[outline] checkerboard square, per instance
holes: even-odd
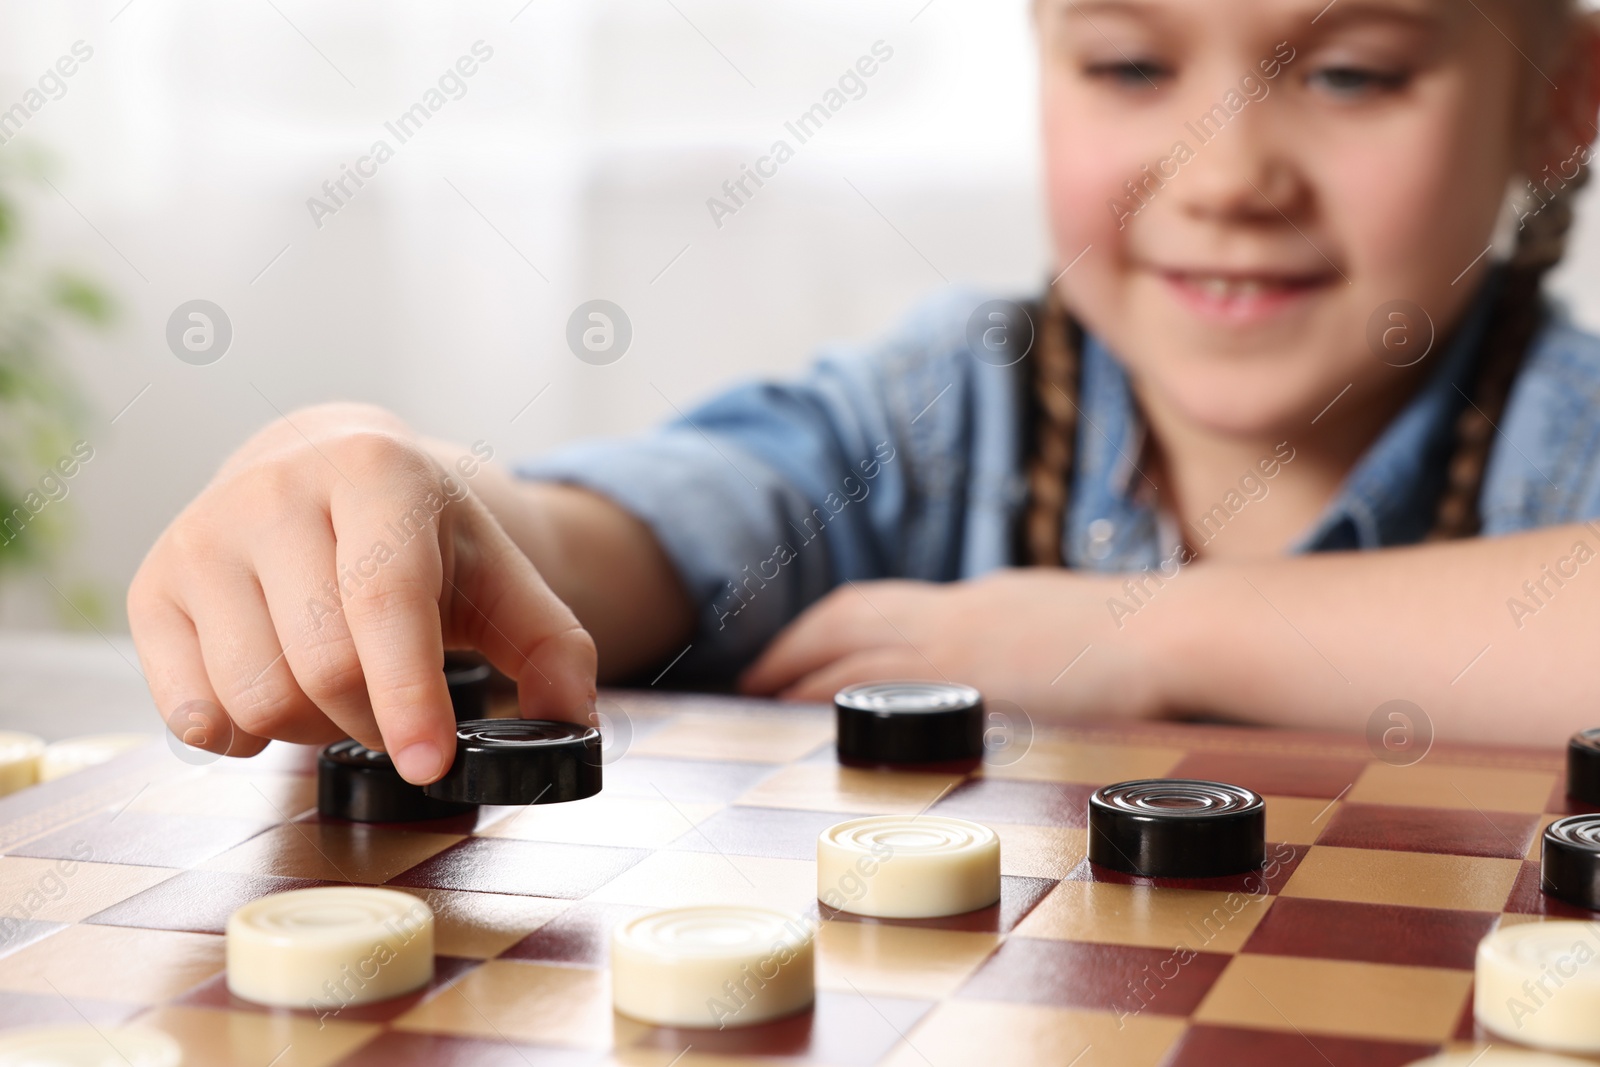
[[[571,901],[538,897],[406,887],[390,887],[417,897],[428,904],[435,916],[435,951],[441,955],[478,959],[493,958],[574,907]]]
[[[497,1038],[480,1039],[387,1030],[339,1062],[337,1067],[594,1067],[607,1058],[591,1050],[565,1049],[511,1043]]]
[[[1319,1034],[1277,1033],[1223,1026],[1200,1025],[1188,1029],[1162,1067],[1283,1067],[1290,1064],[1321,1065],[1335,1067],[1405,1067],[1429,1056],[1435,1050],[1432,1044],[1373,1041]]]
[[[676,850],[704,852],[719,852],[736,856],[761,856],[773,858],[814,861],[817,854],[818,838],[823,831],[846,818],[838,813],[737,806],[732,806],[721,810],[676,838],[670,847]]]
[[[662,851],[653,853],[587,896],[594,903],[615,903],[659,908],[723,904],[736,904],[779,908],[802,913],[810,909],[816,897],[816,875],[814,863],[792,860],[686,852]]]
[[[1309,845],[1317,842],[1340,808],[1339,802],[1313,798],[1294,797],[1275,795],[1264,795],[1266,810],[1266,840],[1273,842],[1282,842],[1298,845]]]
[[[604,795],[636,797],[657,800],[664,796],[675,803],[731,803],[777,769],[778,764],[645,757],[630,751],[626,757],[604,768]]]
[[[266,774],[241,769],[236,774],[197,773],[177,780],[154,785],[133,798],[126,806],[127,812],[174,815],[197,821],[202,818],[229,818],[271,823],[284,822],[316,809],[316,777],[300,774]]]
[[[1056,1008],[1031,1004],[956,1000],[941,1002],[884,1062],[885,1067],[971,1067],[976,1064],[996,1064],[1014,1067],[1095,1067],[1102,1064],[1123,1067],[1158,1067],[1183,1030],[1185,1024],[1180,1019],[1150,1014],[1122,1018],[1109,1013]]]
[[[993,779],[972,779],[957,787],[930,809],[937,814],[987,823],[994,821],[1007,823],[1086,828],[1088,799],[1094,791],[1093,786],[1021,781],[1005,781]]]
[[[572,965],[593,968],[605,968],[609,963],[611,931],[617,923],[645,914],[652,909],[637,906],[581,902],[572,905],[560,915],[505,950],[502,958]]]
[[[1280,898],[1243,947],[1245,952],[1297,957],[1336,959],[1377,963],[1473,970],[1477,943],[1496,926],[1496,913],[1408,907],[1289,897]]]
[[[328,884],[314,880],[242,875],[207,871],[184,871],[83,920],[92,924],[216,934],[224,934],[228,917],[240,906],[270,894]]]
[[[1007,875],[1035,877],[1057,880],[1067,877],[1072,870],[1085,859],[1087,851],[1087,830],[1066,827],[997,823],[987,823],[1001,839],[1001,854],[1002,872]]]
[[[1309,897],[1365,903],[1497,912],[1503,909],[1521,867],[1521,861],[1511,859],[1378,851],[1313,845],[1281,892],[1284,897]]]
[[[328,1020],[320,1025],[314,1017],[299,1017],[283,1013],[221,1011],[185,1006],[168,1006],[138,1018],[138,1024],[167,1033],[178,1041],[184,1052],[183,1064],[215,1065],[266,1062],[277,1056],[271,1067],[330,1067],[378,1033],[377,1024]]]
[[[740,805],[857,814],[917,814],[960,783],[960,775],[861,769],[841,766],[835,763],[803,763],[789,766],[775,772],[739,798]]]
[[[132,866],[67,859],[43,859],[9,856],[0,858],[0,900],[5,902],[3,915],[9,918],[71,923],[76,922],[176,875],[176,870],[153,866]]]
[[[10,855],[58,859],[88,856],[101,863],[180,868],[191,867],[251,839],[277,823],[263,820],[124,811],[103,813],[13,848]]]
[[[1172,768],[1184,758],[1185,751],[1177,748],[1099,743],[1074,740],[1048,735],[1036,736],[1023,754],[1013,762],[986,764],[982,772],[986,778],[1029,780],[1097,786],[1135,779],[1167,777]]]
[[[147,1009],[139,1004],[74,997],[70,1002],[49,991],[43,994],[7,993],[0,997],[0,1029],[50,1025],[78,1026],[86,1021],[96,1026],[119,1025]]]
[[[1328,1034],[1405,1042],[1438,1043],[1447,1038],[1470,991],[1472,976],[1468,971],[1246,954],[1233,957],[1194,1014],[1197,1022],[1317,1035]]]
[[[394,829],[357,823],[298,821],[277,826],[207,861],[203,866],[207,870],[375,885],[382,883],[465,839],[460,835]]]
[[[1494,811],[1457,810],[1345,803],[1318,840],[1321,845],[1391,851],[1426,852],[1517,859],[1524,854],[1533,838],[1538,816]]]
[[[657,849],[691,832],[695,826],[718,811],[720,805],[667,800],[662,794],[652,798],[613,796],[604,792],[581,803],[531,805],[479,832],[480,836],[633,848]]]
[[[834,724],[831,716],[801,714],[797,711],[778,713],[749,710],[736,717],[685,713],[634,743],[630,751],[642,756],[668,757],[773,763],[786,763],[800,759],[834,739]]]
[[[642,850],[474,837],[444,850],[391,880],[394,886],[445,889],[577,899],[584,897],[650,855]]]
[[[1237,952],[1271,907],[1272,898],[1266,895],[1163,889],[1102,882],[1060,882],[1016,930],[1019,936],[1068,941],[1129,945],[1170,950],[1177,947],[1224,953]]]
[[[1370,764],[1345,798],[1348,803],[1355,803],[1538,814],[1543,812],[1557,776],[1553,773],[1443,764],[1426,761],[1419,764],[1403,767],[1377,762]]]
[[[64,928],[67,924],[59,922],[50,922],[0,915],[0,957],[10,954]]]
[[[75,925],[0,959],[0,992],[30,994],[54,993],[73,1001],[81,998],[155,1005],[167,1001],[223,970],[223,938],[194,933],[86,925]]]
[[[499,1037],[533,1044],[601,1050],[611,1045],[613,1023],[609,982],[606,972],[502,959],[488,961],[401,1016],[392,1024],[394,1029],[489,1039]]]
[[[937,1001],[954,993],[1000,943],[997,933],[925,929],[878,923],[828,922],[818,924],[816,936],[816,980],[819,987],[843,991]]]
[[[1227,955],[1114,945],[1056,941],[1014,936],[1005,941],[958,994],[963,999],[1034,1003],[1066,1008],[1079,1008],[1120,1014],[1185,1016],[1193,1012],[1229,961]]]
[[[1199,751],[1191,754],[1172,769],[1168,777],[1217,781],[1245,787],[1262,794],[1291,797],[1332,799],[1340,797],[1360,776],[1365,764],[1359,760],[1314,758],[1271,754],[1248,754],[1208,751]]]

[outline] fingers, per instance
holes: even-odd
[[[781,631],[757,660],[740,678],[739,690],[750,695],[772,695],[784,690],[809,674],[865,648],[905,643],[893,627],[867,598],[869,594],[856,585],[849,585],[836,590],[814,604]]]
[[[480,650],[496,668],[517,680],[521,716],[589,723],[595,710],[597,653],[592,637],[478,500],[469,497],[458,511],[461,521],[471,526],[472,536],[458,536],[451,541],[455,552],[453,582],[445,592],[453,628]]]
[[[455,721],[444,675],[440,599],[445,577],[439,526],[445,507],[432,463],[399,441],[376,439],[348,444],[339,460],[354,482],[334,481],[330,509],[335,541],[336,573],[340,576],[345,622],[356,656],[350,675],[338,680],[347,690],[361,676],[383,746],[404,778],[425,785],[440,778],[454,759]]]
[[[193,622],[168,598],[143,591],[136,582],[127,600],[130,629],[155,705],[167,724],[186,744],[222,755],[249,756],[260,752],[269,740],[240,730],[227,714],[210,683]]]
[[[830,702],[838,691],[850,685],[891,679],[900,680],[949,681],[912,649],[903,648],[883,648],[844,657],[804,676],[778,694],[781,699],[808,702]]]

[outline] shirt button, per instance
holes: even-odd
[[[1115,525],[1108,519],[1101,518],[1093,520],[1088,526],[1089,548],[1088,553],[1091,559],[1104,560],[1112,553],[1112,539],[1115,533]]]

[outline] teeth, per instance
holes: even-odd
[[[1249,299],[1258,297],[1268,290],[1268,285],[1258,280],[1233,280],[1225,277],[1213,276],[1195,277],[1194,282],[1206,295],[1219,299]]]

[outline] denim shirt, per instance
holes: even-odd
[[[840,583],[893,577],[950,582],[1014,565],[1014,534],[1025,502],[1023,420],[1027,362],[1001,368],[974,358],[966,342],[968,317],[989,295],[954,289],[926,302],[878,344],[829,348],[798,381],[744,383],[637,439],[585,441],[517,465],[521,477],[580,485],[605,495],[641,519],[657,536],[699,610],[699,628],[675,675],[724,678],[752,660],[777,632],[811,603]],[[1488,536],[1600,517],[1600,339],[1573,327],[1564,309],[1552,307],[1510,395],[1486,469],[1479,507]],[[1216,509],[1183,529],[1160,510],[1136,466],[1145,433],[1124,369],[1092,336],[1084,345],[1075,459],[1062,554],[1075,569],[1122,573],[1164,566],[1185,542],[1217,535],[1230,515],[1260,499],[1282,467],[1269,457]],[[1438,362],[1422,386],[1352,469],[1339,493],[1292,551],[1365,550],[1420,541],[1430,528],[1494,289],[1500,274],[1485,282],[1450,343],[1427,357]]]

